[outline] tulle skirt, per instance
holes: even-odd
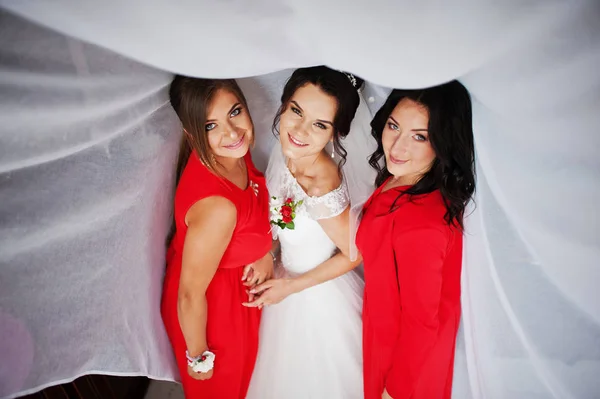
[[[278,304],[264,308],[261,321],[259,350],[247,397],[252,399],[363,399],[362,340],[362,324],[361,320],[363,287],[363,280],[353,271],[335,279],[290,296]]]

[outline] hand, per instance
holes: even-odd
[[[243,273],[242,280],[245,286],[251,287],[264,282],[269,279],[273,276],[273,258],[270,252],[264,256],[260,259],[250,264],[245,267]]]
[[[280,279],[272,279],[254,287],[248,292],[259,297],[254,300],[249,302],[243,303],[244,306],[249,307],[258,307],[259,309],[265,306],[279,303],[288,296],[295,293],[293,279],[284,278]]]
[[[393,399],[388,393],[386,389],[385,388],[382,395],[382,399]]]
[[[193,379],[198,380],[206,380],[210,379],[213,375],[214,368],[205,373],[195,371],[188,365],[187,367],[188,373]]]

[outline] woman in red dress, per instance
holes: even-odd
[[[244,399],[257,355],[260,310],[241,306],[249,299],[246,284],[260,283],[271,276],[273,264],[267,192],[264,177],[254,166],[248,149],[254,138],[253,126],[243,94],[234,80],[209,80],[176,76],[170,87],[170,100],[183,125],[184,134],[179,156],[178,177],[174,208],[174,232],[167,254],[167,265],[161,308],[162,317],[175,354],[186,398]]]
[[[464,210],[475,190],[474,153],[470,97],[466,89],[456,80],[440,86],[419,90],[394,90],[372,121],[372,132],[379,147],[370,159],[370,164],[378,170],[377,184],[378,188],[366,204],[356,242],[363,257],[365,278],[363,321],[364,381],[366,399],[429,399],[450,398],[451,394],[455,340],[460,317],[460,283]]]

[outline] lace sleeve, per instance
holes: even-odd
[[[306,211],[311,218],[315,220],[331,218],[339,215],[349,206],[350,202],[349,194],[345,179],[344,179],[338,188],[320,197],[308,197],[306,200]]]

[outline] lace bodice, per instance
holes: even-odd
[[[293,273],[300,273],[310,270],[331,257],[337,249],[336,244],[332,241],[319,224],[318,220],[339,216],[350,204],[348,189],[344,178],[339,187],[321,196],[309,196],[300,185],[283,162],[276,165],[285,169],[275,169],[273,164],[267,169],[273,172],[276,176],[267,176],[269,193],[271,197],[272,218],[277,217],[278,209],[287,198],[291,198],[294,202],[302,200],[303,202],[296,209],[293,230],[273,225],[273,236],[281,241],[282,261],[284,268]]]
[[[330,192],[320,196],[308,196],[286,166],[282,181],[281,190],[284,195],[292,198],[296,201],[302,199],[304,203],[298,208],[299,213],[304,213],[314,220],[324,219],[334,217],[343,212],[349,204],[349,199],[348,190],[344,180],[339,187]],[[277,199],[272,201],[276,203]]]

